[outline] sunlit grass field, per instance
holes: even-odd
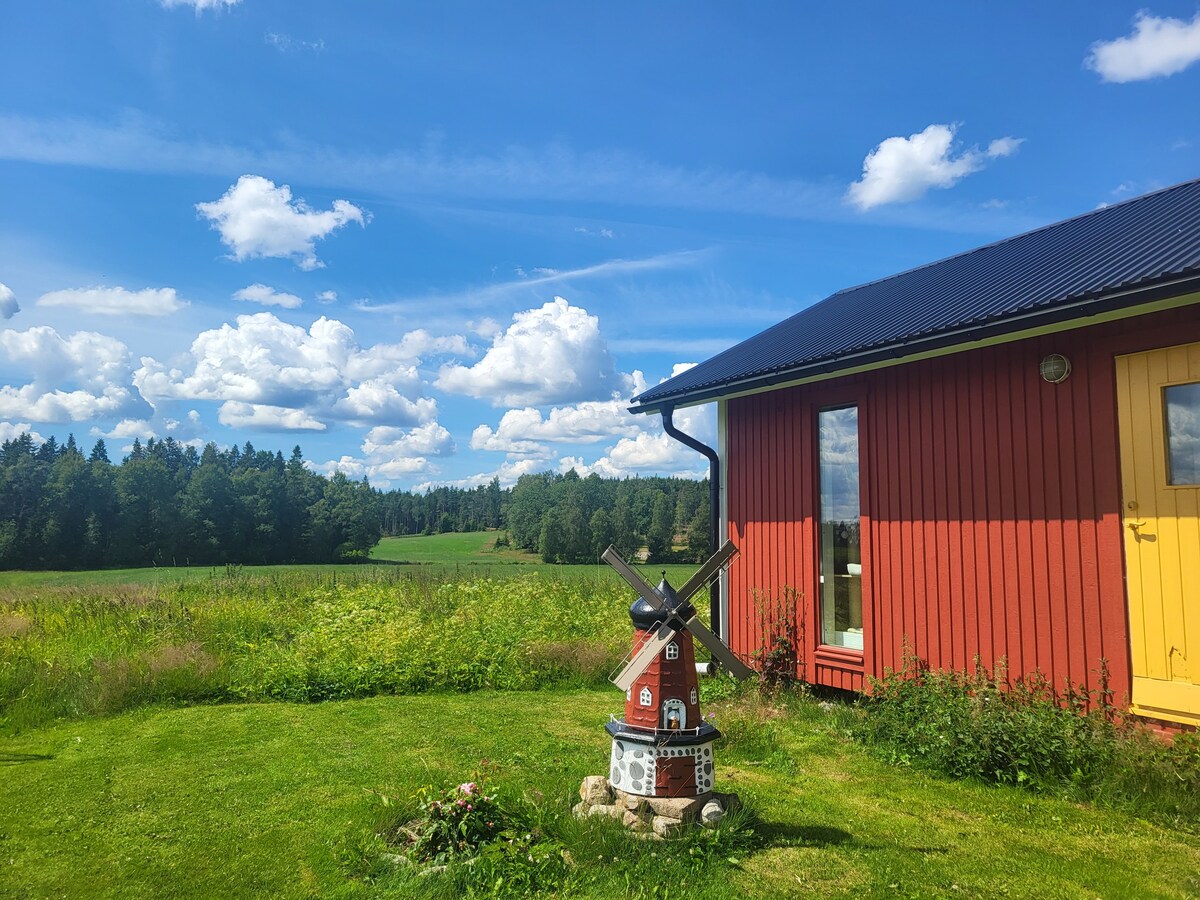
[[[376,833],[382,820],[378,793],[408,806],[420,786],[458,784],[490,760],[492,785],[535,804],[567,845],[573,866],[553,893],[573,897],[994,897],[1103,898],[1188,897],[1200,892],[1200,845],[1195,838],[1132,817],[1009,788],[946,780],[883,764],[840,735],[834,715],[807,701],[773,706],[751,699],[711,704],[726,735],[718,745],[718,788],[740,792],[752,815],[731,851],[696,859],[689,844],[653,844],[613,834],[604,821],[576,827],[568,816],[582,776],[605,771],[609,746],[602,724],[622,703],[618,692],[608,689],[383,697],[318,704],[280,703],[145,709],[53,725],[0,740],[0,897],[224,897],[457,897],[463,886],[388,863]]]
[[[546,574],[555,578],[616,578],[611,569],[598,560],[592,565],[547,565],[535,554],[509,548],[496,549],[497,531],[384,537],[372,551],[370,560],[361,563],[332,565],[152,567],[77,571],[0,571],[0,589],[45,586],[147,585],[154,586],[197,581],[208,582],[232,575],[273,575],[296,572],[314,576],[356,573],[372,566],[420,566],[439,573],[452,573],[505,576],[520,572]],[[644,577],[656,584],[664,568],[673,583],[681,583],[691,574],[692,566],[644,566]]]
[[[495,550],[497,532],[472,532],[383,538],[373,550],[370,562],[334,565],[253,566],[219,567],[152,567],[59,572],[25,571],[0,571],[0,587],[49,586],[82,586],[106,584],[169,584],[184,581],[211,580],[232,571],[242,574],[263,574],[296,571],[311,573],[331,573],[355,571],[373,563],[429,566],[445,570],[467,566],[483,572],[493,566],[509,569],[515,565],[542,566],[536,555],[514,550]]]
[[[380,562],[352,566],[244,568],[87,573],[0,573],[0,897],[284,896],[395,897],[523,896],[512,883],[482,882],[466,868],[427,878],[393,862],[379,834],[423,785],[449,786],[472,778],[486,765],[499,789],[532,809],[569,860],[539,891],[566,897],[792,897],[858,896],[1185,897],[1200,894],[1200,842],[1194,833],[1024,790],[951,780],[885,764],[847,736],[857,711],[797,694],[766,701],[751,687],[732,692],[727,682],[704,681],[701,694],[725,735],[718,745],[718,789],[739,791],[749,805],[747,817],[724,831],[665,846],[634,840],[603,822],[576,823],[569,815],[582,776],[606,771],[609,743],[602,724],[625,700],[606,680],[629,649],[631,591],[604,566],[557,567],[506,558],[481,534],[394,539],[379,546]],[[692,569],[678,566],[668,576],[680,584]]]

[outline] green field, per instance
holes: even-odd
[[[557,896],[666,898],[879,896],[1184,897],[1200,893],[1200,845],[1193,822],[1143,818],[1014,788],[947,779],[884,763],[848,735],[860,712],[797,694],[766,702],[753,688],[731,693],[726,682],[704,681],[701,694],[725,735],[718,747],[718,789],[739,791],[750,805],[746,820],[668,846],[637,841],[600,822],[576,823],[568,814],[582,776],[606,771],[609,743],[602,725],[624,700],[605,680],[630,647],[629,590],[604,567],[560,567],[496,560],[485,534],[396,539],[380,548],[392,561],[341,567],[222,568],[135,582],[112,573],[77,573],[66,584],[9,572],[0,588],[0,896],[222,896],[523,896],[516,881],[483,877],[468,865],[428,878],[390,862],[380,829],[415,810],[416,790],[468,781],[490,759],[493,783],[538,815],[537,831],[567,851],[543,891]],[[521,876],[519,858],[504,873]]]
[[[285,571],[318,572],[348,572],[373,563],[422,565],[446,568],[470,566],[481,571],[494,567],[509,567],[522,564],[541,566],[538,556],[520,551],[494,550],[497,532],[469,532],[424,536],[386,537],[373,549],[370,562],[357,564],[280,566],[232,566],[237,573],[261,574]],[[0,571],[0,587],[53,586],[86,586],[100,584],[168,584],[184,581],[207,580],[226,576],[227,567],[200,566],[196,567],[152,567],[65,572],[21,571]]]
[[[412,896],[418,888],[434,896],[454,896],[451,888],[391,868],[374,833],[380,812],[372,791],[407,801],[422,784],[453,784],[471,777],[485,757],[494,764],[493,783],[513,793],[532,793],[551,821],[565,819],[583,775],[605,771],[609,743],[601,725],[622,699],[608,689],[380,698],[312,705],[276,704],[139,710],[113,717],[59,724],[0,741],[5,802],[0,807],[0,896],[192,897]],[[669,867],[650,854],[670,854],[673,847],[628,840],[615,856],[583,857],[589,835],[574,835],[575,876],[565,896],[625,897],[638,895],[626,882],[641,877],[648,897],[656,867],[676,880],[657,896],[710,898],[863,896],[952,897],[1187,897],[1200,892],[1200,845],[1195,838],[1129,817],[1013,789],[950,781],[884,765],[838,735],[828,716],[814,703],[781,710],[751,704],[713,707],[728,736],[718,748],[719,788],[741,792],[756,818],[734,861],[721,857],[693,874],[677,860]]]
[[[536,554],[506,548],[495,549],[498,532],[492,531],[476,532],[452,533],[425,536],[419,535],[382,538],[371,554],[372,560],[421,564],[440,564],[499,565],[542,564]]]

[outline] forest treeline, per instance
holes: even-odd
[[[280,452],[256,451],[250,443],[222,451],[210,443],[201,452],[170,439],[136,442],[121,464],[111,463],[104,440],[98,440],[86,457],[71,438],[61,446],[52,437],[37,447],[27,433],[0,445],[0,568],[68,569],[116,566],[185,565],[236,563],[331,562],[365,556],[380,538],[379,496],[364,482],[354,482],[339,473],[328,479],[307,469],[298,446],[287,461]]]
[[[645,550],[650,561],[686,561],[703,559],[709,551],[709,482],[659,477],[605,480],[594,474],[582,478],[572,469],[564,474],[542,473],[522,476],[512,489],[501,488],[498,479],[474,489],[440,487],[421,493],[394,491],[380,495],[382,532],[388,535],[428,534],[498,528],[507,531],[500,541],[541,555],[543,561],[555,563],[594,563],[611,543],[627,557]]]
[[[595,562],[610,543],[630,557],[644,550],[650,561],[699,560],[708,552],[709,507],[707,482],[665,478],[606,479],[574,473],[525,475],[509,490],[495,480],[475,488],[440,487],[423,492],[381,491],[337,473],[327,478],[306,468],[299,446],[286,459],[280,451],[256,450],[250,442],[223,450],[210,443],[202,451],[169,438],[134,443],[129,454],[114,464],[102,438],[85,455],[72,436],[62,445],[52,437],[39,445],[27,434],[0,443],[0,569],[65,569],[158,565],[321,563],[365,558],[381,536],[500,529],[499,542],[537,553],[547,562],[570,563]]]

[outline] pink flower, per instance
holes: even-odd
[[[473,807],[471,804],[467,804],[466,808],[469,811],[473,809]]]
[[[477,784],[474,782],[469,782],[459,785],[458,790],[462,793],[468,795],[473,795],[477,788]]]

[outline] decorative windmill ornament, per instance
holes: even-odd
[[[693,640],[698,640],[731,675],[739,679],[754,674],[698,618],[689,598],[715,579],[737,553],[736,547],[728,541],[676,592],[664,577],[656,589],[648,584],[610,547],[602,556],[639,595],[629,610],[634,629],[634,645],[628,664],[611,680],[626,693],[625,715],[606,724],[612,743],[609,782],[618,792],[645,797],[696,798],[712,791],[714,782],[713,743],[721,733],[701,715]]]

